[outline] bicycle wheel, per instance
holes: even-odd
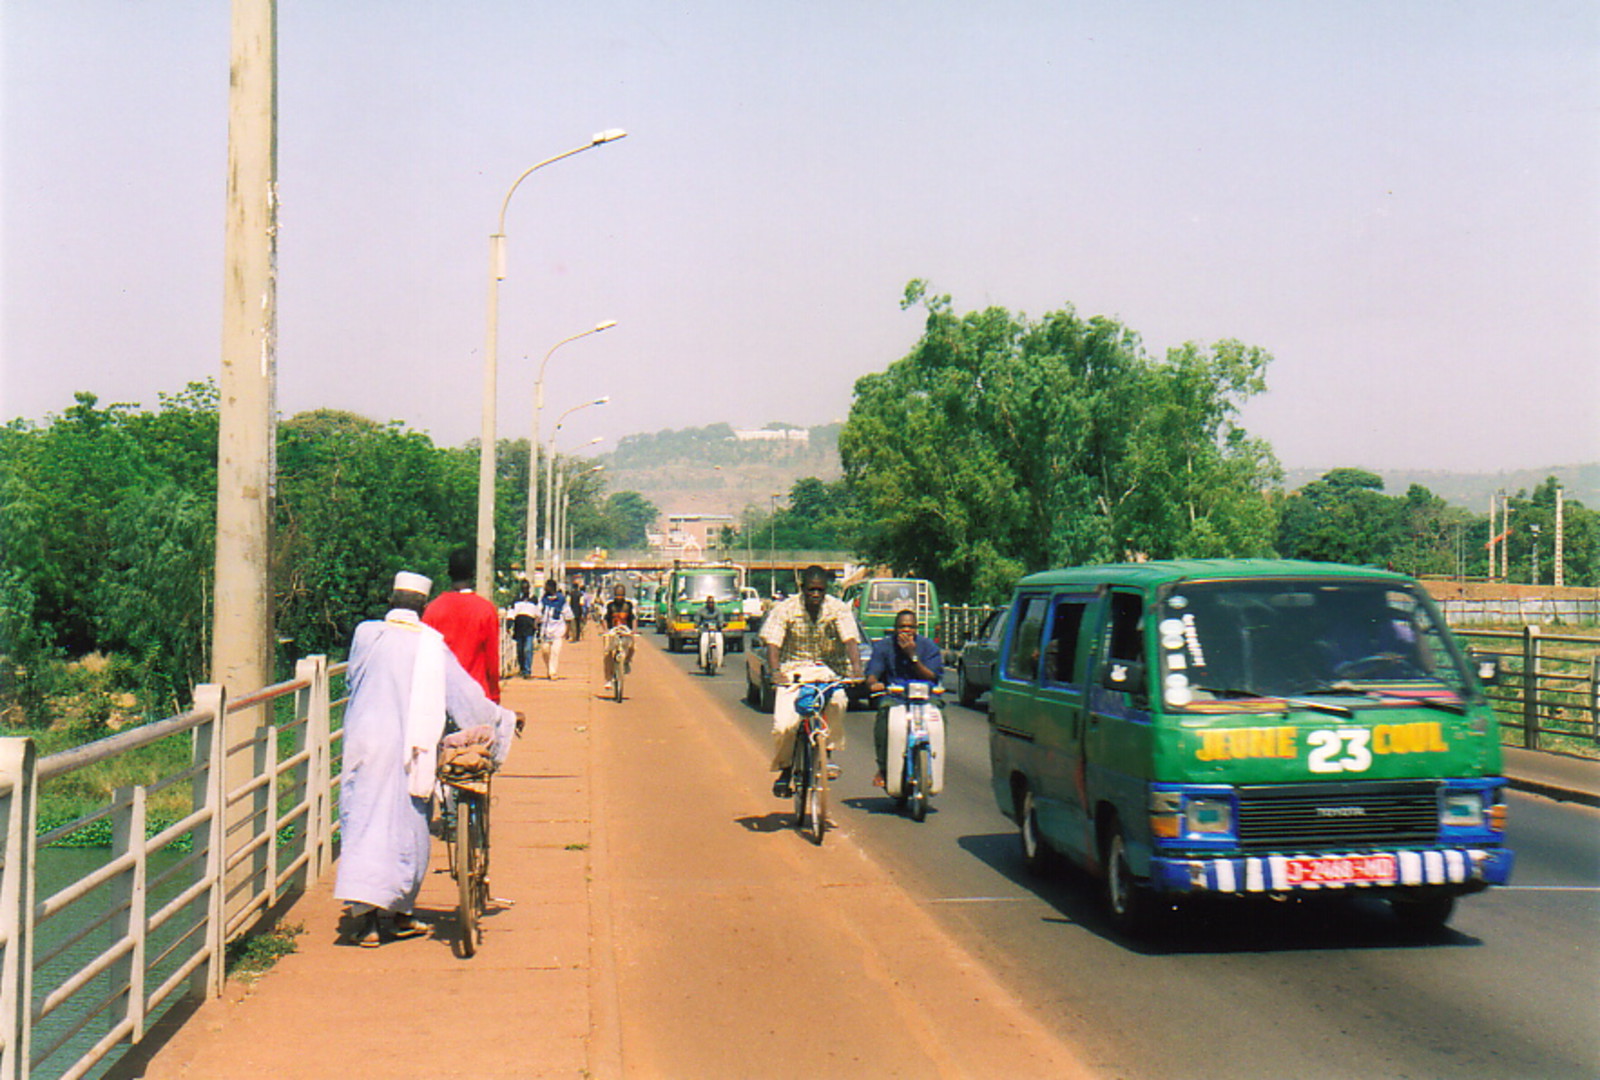
[[[929,748],[925,745],[915,747],[911,760],[911,773],[908,778],[909,808],[912,819],[919,822],[923,821],[926,815],[929,796],[928,787],[931,770],[931,762]]]
[[[825,732],[819,731],[813,734],[814,742],[811,753],[811,797],[809,803],[809,816],[814,842],[821,846],[827,825],[828,782],[827,777],[828,757]]]
[[[458,910],[459,940],[463,956],[470,957],[476,952],[478,942],[477,865],[478,854],[474,839],[472,804],[468,796],[458,795],[455,834],[456,865],[455,876],[458,888]]]
[[[614,700],[619,703],[623,700],[623,687],[626,668],[626,664],[620,652],[613,663],[613,688]]]
[[[794,806],[794,826],[797,831],[804,831],[810,791],[810,746],[802,731],[797,731],[794,752],[792,757],[790,782]]]

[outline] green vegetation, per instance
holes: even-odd
[[[178,712],[209,670],[218,394],[209,381],[161,398],[155,411],[121,403],[102,406],[92,393],[78,393],[71,408],[39,425],[16,420],[0,429],[0,718],[6,726],[82,741],[129,724]],[[279,425],[273,568],[283,675],[293,658],[315,652],[342,655],[355,623],[383,608],[394,571],[413,568],[444,582],[447,552],[475,535],[476,448],[437,448],[425,434],[343,412],[320,410],[297,415]],[[584,545],[639,539],[655,508],[635,492],[608,493],[586,460],[562,458],[558,465],[570,491],[576,543]],[[497,446],[497,564],[520,564],[529,456],[524,439]]]
[[[236,939],[227,945],[225,965],[228,976],[246,979],[260,978],[280,959],[297,951],[297,937],[304,933],[303,923],[277,925],[265,932]]]
[[[856,383],[855,401],[839,444],[862,524],[857,546],[863,556],[906,574],[932,579],[947,596],[985,600],[1000,596],[1020,574],[1046,567],[1148,557],[1268,554],[1275,522],[1267,490],[1279,473],[1269,448],[1237,427],[1238,408],[1265,388],[1266,352],[1229,340],[1206,349],[1190,343],[1157,360],[1145,355],[1134,332],[1104,316],[1083,320],[1068,307],[1035,321],[997,307],[957,316],[948,296],[932,296],[922,281],[907,287],[903,306],[923,305],[926,315],[924,334],[906,357]]]

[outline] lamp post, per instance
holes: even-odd
[[[616,320],[607,320],[596,324],[593,328],[571,335],[555,343],[545,355],[538,369],[535,386],[532,435],[529,447],[529,458],[524,567],[530,581],[539,556],[538,513],[538,450],[540,446],[540,419],[543,403],[545,369],[551,357],[561,346],[589,335],[599,333],[616,325]],[[546,531],[551,527],[546,516]]]
[[[770,527],[769,548],[769,568],[770,576],[769,595],[776,593],[776,560],[775,543],[776,521],[776,504],[782,493],[771,493],[769,501],[769,523]]]
[[[553,552],[559,538],[554,525],[557,506],[555,490],[555,443],[567,416],[584,408],[605,405],[611,399],[606,395],[571,407],[561,414],[549,441],[546,452],[546,495],[545,564],[547,573],[553,573],[555,563]],[[601,440],[597,436],[590,445]]]
[[[508,189],[499,212],[496,231],[490,238],[490,257],[480,456],[477,531],[476,592],[492,600],[493,580],[497,380],[498,318],[498,283],[505,278],[505,217],[512,195],[527,177],[542,167],[600,145],[624,138],[627,133],[621,129],[610,129],[593,135],[589,142],[539,162],[525,170]]]

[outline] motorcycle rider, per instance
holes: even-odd
[[[722,641],[721,637],[724,625],[724,616],[713,596],[707,595],[703,606],[696,611],[695,618],[698,634],[698,657],[702,667],[706,666],[708,649],[714,637],[718,644],[719,655],[723,654]]]
[[[903,609],[896,614],[893,630],[874,642],[866,670],[866,683],[869,691],[877,695],[898,684],[902,686],[908,681],[923,681],[939,686],[943,671],[942,652],[934,641],[918,632],[917,616],[912,609]],[[888,715],[892,702],[886,695],[880,701],[874,726],[877,772],[873,785],[881,788],[886,786]]]

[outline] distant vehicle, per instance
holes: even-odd
[[[904,578],[872,578],[845,587],[840,597],[855,611],[865,642],[870,642],[892,631],[896,614],[903,610],[912,610],[917,616],[920,632],[942,645],[943,641],[942,609],[935,586],[927,580]]]
[[[754,630],[765,612],[765,605],[755,588],[747,586],[741,589],[741,607],[749,629]]]
[[[641,584],[636,587],[634,599],[636,621],[642,625],[647,624],[654,625],[656,621],[656,597],[657,587],[649,584]]]
[[[744,587],[744,567],[732,565],[696,565],[679,567],[670,572],[657,609],[670,652],[691,646],[698,642],[698,629],[694,614],[709,595],[723,613],[725,640],[732,649],[743,649],[747,622],[743,611],[741,591]]]
[[[768,713],[773,712],[775,692],[771,670],[768,666],[767,648],[758,636],[752,636],[745,655],[746,695],[747,702],[760,711]],[[848,683],[846,688],[848,708],[859,708],[869,700],[864,683]],[[864,665],[870,653],[870,643],[862,636],[861,643],[861,656]],[[861,632],[858,624],[858,637]]]
[[[975,635],[967,640],[959,651],[955,662],[958,699],[961,705],[970,708],[976,705],[980,697],[994,688],[995,668],[999,656],[1005,624],[1004,617],[1005,609],[1001,608],[990,614]]]

